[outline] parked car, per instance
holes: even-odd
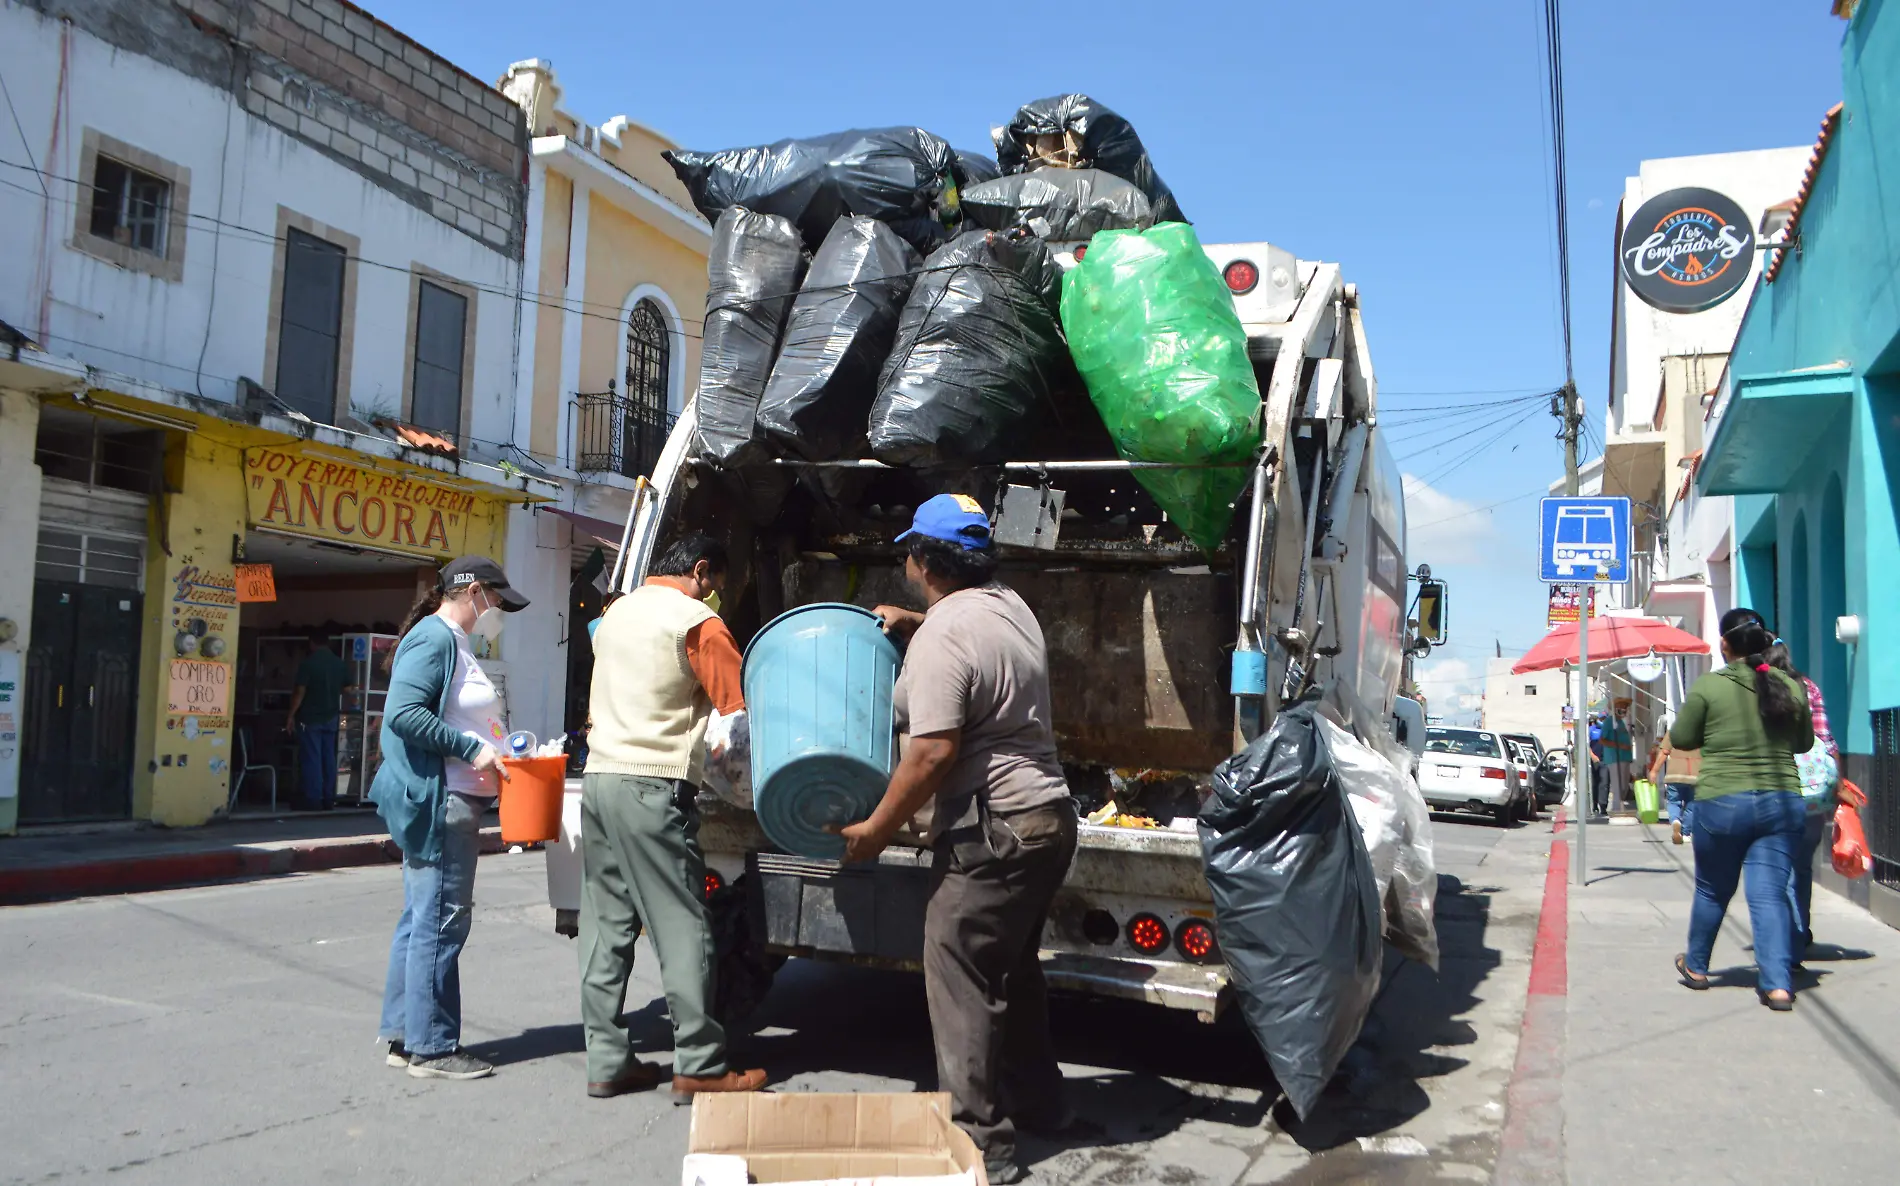
[[[1427,729],[1426,752],[1420,762],[1418,781],[1428,805],[1438,810],[1468,810],[1490,814],[1499,825],[1533,814],[1531,793],[1499,733],[1477,729],[1434,727]]]
[[[1539,804],[1535,794],[1535,773],[1541,761],[1541,756],[1534,746],[1515,736],[1505,735],[1503,739],[1506,750],[1511,759],[1521,786],[1526,791],[1527,805],[1526,818],[1534,818]]]
[[[1566,748],[1557,748],[1547,752],[1537,769],[1533,781],[1535,796],[1540,805],[1551,806],[1562,802],[1567,792],[1570,762],[1570,751]]]

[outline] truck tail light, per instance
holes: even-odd
[[[1079,245],[1074,249],[1073,256],[1074,260],[1079,263],[1084,259],[1088,249],[1088,244],[1084,243]]]
[[[1235,295],[1243,295],[1253,290],[1258,285],[1259,273],[1257,266],[1251,261],[1242,259],[1230,262],[1223,270],[1222,275],[1227,286]]]
[[[1504,768],[1486,766],[1482,769],[1480,777],[1496,779],[1504,779],[1508,776]]]
[[[1201,919],[1189,919],[1181,924],[1175,935],[1175,945],[1183,956],[1193,963],[1208,963],[1218,958],[1218,944],[1213,927]]]
[[[1083,935],[1091,943],[1105,946],[1113,943],[1120,932],[1120,928],[1114,918],[1108,911],[1100,909],[1091,909],[1084,914],[1081,924]]]
[[[725,884],[723,879],[718,873],[711,870],[706,870],[704,878],[704,895],[709,901]]]
[[[1140,913],[1131,918],[1127,925],[1126,932],[1130,945],[1137,951],[1146,955],[1153,955],[1165,949],[1170,941],[1169,931],[1165,923],[1157,916],[1151,913]]]

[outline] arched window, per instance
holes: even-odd
[[[629,400],[664,413],[668,406],[670,383],[670,337],[664,314],[658,304],[650,299],[640,299],[630,312],[627,325],[625,392]]]

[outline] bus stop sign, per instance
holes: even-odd
[[[1547,497],[1541,501],[1539,541],[1540,576],[1544,582],[1577,584],[1601,582],[1623,582],[1629,579],[1628,568],[1632,534],[1631,501],[1625,497]]]

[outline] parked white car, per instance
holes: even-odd
[[[1426,751],[1419,763],[1418,782],[1428,805],[1437,810],[1468,810],[1490,814],[1500,825],[1532,813],[1529,784],[1520,774],[1501,734],[1483,730],[1441,727],[1432,727],[1427,730]]]

